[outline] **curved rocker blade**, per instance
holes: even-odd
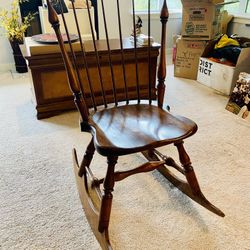
[[[218,215],[219,216],[224,217],[225,215],[221,210],[208,201],[202,192],[194,193],[191,188],[188,182],[183,181],[174,174],[164,165],[160,166],[157,170],[170,182],[181,191],[193,200],[210,211]],[[148,152],[144,151],[143,154],[146,159],[150,161],[159,161],[159,157],[157,155],[152,152]]]
[[[112,247],[110,243],[108,230],[104,230],[103,234],[98,231],[99,215],[100,200],[101,194],[99,187],[93,186],[91,192],[89,190],[91,187],[86,186],[88,182],[90,183],[93,181],[91,180],[87,180],[92,178],[91,177],[92,173],[88,175],[87,172],[88,172],[92,171],[89,169],[84,173],[83,177],[79,177],[78,173],[79,171],[79,166],[76,151],[77,150],[73,149],[73,164],[76,181],[79,194],[82,205],[84,211],[89,224],[95,236],[102,248],[102,249],[107,250],[112,250]],[[100,197],[94,200],[92,199],[91,194],[95,192],[96,193],[95,198]]]

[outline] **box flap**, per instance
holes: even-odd
[[[222,6],[235,3],[239,2],[239,0],[235,0],[228,2],[224,2],[224,0],[181,0],[183,5],[192,5],[190,4],[194,5],[198,3],[201,4],[207,4],[220,5]]]
[[[215,39],[211,40],[209,40],[207,44],[201,57],[205,57],[206,58],[211,57],[213,51],[216,43],[218,42],[222,35],[221,36]],[[250,43],[250,38],[244,37],[236,37],[235,39],[239,42],[240,46],[243,46],[244,48],[244,44],[249,43]],[[243,55],[241,55],[241,53],[239,58]],[[245,49],[250,49],[248,48],[247,48]],[[246,53],[245,51],[244,53]],[[239,59],[238,60],[239,63]]]
[[[215,4],[220,4],[224,3],[224,0],[181,0],[183,5],[188,4],[195,4],[199,3],[208,4],[206,3]]]
[[[218,39],[214,40],[212,40],[208,41],[208,42],[201,56],[201,57],[205,57],[206,58],[210,57],[212,52],[213,52],[215,44],[217,43]]]

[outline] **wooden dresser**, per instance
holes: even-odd
[[[75,109],[73,98],[68,86],[66,73],[58,45],[47,45],[36,43],[30,38],[25,38],[25,44],[27,52],[27,56],[33,84],[33,90],[35,98],[37,114],[38,119],[46,118],[60,113],[67,110]],[[124,49],[126,76],[130,98],[136,97],[135,55],[133,46],[128,39],[124,39],[123,43]],[[110,43],[112,55],[112,63],[114,70],[115,82],[118,87],[118,100],[124,100],[124,86],[123,73],[121,63],[122,58],[119,41],[114,39]],[[137,49],[138,64],[139,80],[142,97],[148,97],[148,52],[147,47],[141,47]],[[107,98],[112,98],[112,87],[110,84],[111,73],[108,69],[109,60],[105,41],[99,40],[97,43],[102,74]],[[88,65],[91,66],[90,73],[96,95],[101,100],[101,95],[98,72],[96,61],[93,51],[94,51],[93,45],[91,41],[84,41]],[[152,95],[156,97],[155,83],[156,85],[156,75],[157,59],[159,52],[160,45],[155,43],[152,47],[151,56]],[[83,59],[79,42],[72,43],[77,52],[77,62],[82,65],[81,77],[85,83],[86,74],[83,65]],[[88,86],[83,86],[85,92],[88,93]],[[90,97],[89,98],[89,106],[91,106]]]

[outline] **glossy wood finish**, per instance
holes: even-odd
[[[171,157],[166,157],[165,155],[165,164],[161,165],[157,170],[170,182],[181,191],[193,200],[210,211],[218,215],[219,216],[224,217],[225,215],[221,210],[208,201],[204,195],[201,191],[194,171],[191,165],[187,168],[187,171],[185,168],[181,168]],[[157,156],[160,153],[156,151],[158,150],[148,150],[150,151],[146,151],[142,152],[146,159],[150,161],[160,161],[161,157]],[[176,169],[186,177],[187,181],[187,182],[184,181],[170,170],[169,167],[173,167]]]
[[[161,47],[161,51],[160,56],[158,71],[158,87],[157,85],[158,91],[158,105],[161,109],[163,106],[164,96],[165,92],[165,88],[166,68],[166,27],[169,15],[166,0],[163,1],[163,6],[162,8],[160,17],[162,25]]]
[[[117,84],[114,73],[114,67],[112,59],[111,42],[108,35],[104,2],[101,0],[105,30],[108,62],[110,75],[109,84],[111,91],[110,101],[114,104],[107,106],[108,99],[106,90],[101,92],[100,104],[97,100],[95,94],[90,87],[89,92],[92,97],[94,112],[90,114],[87,111],[89,106],[86,97],[86,88],[80,91],[79,85],[85,83],[83,87],[90,85],[92,80],[85,78],[79,80],[73,66],[75,53],[70,45],[70,52],[74,56],[70,59],[67,55],[66,46],[63,44],[56,19],[51,21],[59,40],[71,89],[75,98],[75,103],[81,115],[81,130],[92,134],[92,138],[87,148],[80,167],[78,163],[75,149],[73,154],[75,174],[80,197],[86,216],[97,239],[103,249],[112,249],[108,232],[115,182],[120,181],[132,175],[157,169],[171,182],[178,187],[181,191],[206,208],[220,216],[225,215],[208,201],[202,194],[189,157],[183,146],[183,140],[197,132],[197,125],[190,119],[172,114],[168,111],[162,110],[165,88],[166,66],[165,56],[166,26],[168,18],[168,12],[166,1],[164,0],[161,15],[162,28],[161,51],[158,72],[158,84],[157,88],[158,100],[158,106],[152,104],[151,86],[155,86],[155,82],[151,82],[151,74],[148,74],[147,94],[143,97],[138,72],[138,54],[140,50],[136,45],[137,41],[134,37],[134,63],[136,96],[131,97],[127,91],[129,87],[124,80],[123,96],[125,102],[119,103]],[[142,151],[148,162],[128,170],[116,172],[115,168],[119,156],[131,154]],[[90,168],[90,164],[95,151],[107,158],[107,168],[105,177],[98,179],[94,176]],[[165,156],[155,149],[168,144],[174,144],[178,150],[180,165],[170,157]],[[169,171],[169,166],[174,168],[187,178],[185,183]],[[125,47],[121,46],[120,51],[121,55],[122,73],[126,73],[123,55]],[[147,46],[148,66],[151,61],[151,46]],[[99,59],[99,52],[96,47],[95,39],[93,35],[94,52]],[[133,25],[135,30],[135,20],[134,1],[132,1],[133,9]],[[97,73],[102,88],[103,76]],[[119,0],[117,0],[118,19],[119,21]],[[118,21],[120,30],[122,24]],[[97,105],[103,105],[98,110]],[[55,19],[53,12],[51,19]],[[122,41],[120,32],[120,46]],[[122,75],[124,79],[128,75]],[[131,103],[131,99],[137,100]],[[98,59],[96,63],[100,64]]]
[[[113,196],[112,194],[115,182],[114,174],[115,170],[115,166],[117,162],[118,156],[109,155],[108,157],[107,155],[107,164],[108,164],[106,176],[104,179],[103,186],[103,190],[104,192],[102,196],[100,211],[98,227],[99,232],[103,233],[108,227],[110,218],[111,208]]]
[[[37,114],[38,119],[46,118],[63,112],[69,110],[76,109],[72,99],[72,95],[69,89],[65,69],[61,55],[57,45],[44,47],[30,47],[32,54],[26,57],[29,63],[29,67],[31,71]],[[116,86],[117,90],[118,100],[136,99],[137,95],[136,90],[134,62],[134,49],[129,39],[124,38],[122,43],[123,47],[124,64],[121,64],[122,58],[119,39],[110,39],[110,45],[112,53],[112,59],[114,70],[114,74],[117,84]],[[92,87],[96,100],[97,104],[104,103],[102,96],[102,90],[99,83],[98,68],[96,62],[93,41],[84,41],[85,47],[86,58],[92,83]],[[99,52],[99,57],[103,79],[104,88],[107,102],[113,102],[112,86],[110,84],[110,74],[108,73],[108,62],[107,47],[104,40],[97,40],[96,45]],[[148,94],[148,59],[146,47],[142,47],[137,50],[138,59],[139,77],[141,85],[141,94],[143,98],[147,98]],[[151,50],[151,76],[152,82],[156,82],[156,75],[157,57],[159,54],[159,44],[155,43]],[[86,80],[87,76],[82,57],[80,45],[79,43],[72,44],[76,51],[76,58],[80,71],[81,78]],[[89,86],[85,87],[85,96],[88,107],[92,106],[92,99]],[[156,88],[152,85],[151,87],[152,99],[156,99]],[[126,77],[127,93],[125,90],[123,68],[125,69]],[[46,51],[51,51],[50,55]],[[29,38],[26,42],[29,43]],[[41,52],[38,50],[41,48]]]
[[[124,171],[120,171],[114,172],[114,180],[116,181],[120,181],[132,175],[140,173],[144,173],[152,171],[160,167],[160,166],[165,164],[165,161],[150,161],[145,163],[140,166],[130,170]],[[101,179],[93,181],[93,185],[96,186],[97,186],[103,183],[104,182],[104,178]]]
[[[197,126],[193,121],[181,116],[175,116],[164,110],[152,105],[142,104],[138,104],[134,105],[126,105],[103,110],[95,113],[89,120],[96,148],[99,153],[106,156],[110,154],[115,155],[121,155],[144,151],[145,150],[169,144],[181,140],[190,136],[196,132]]]
[[[109,250],[113,250],[110,243],[108,229],[104,229],[101,233],[98,229],[99,223],[99,214],[101,203],[102,192],[99,186],[94,186],[90,184],[95,180],[95,179],[91,170],[86,166],[83,167],[87,169],[85,169],[83,178],[78,176],[79,170],[79,165],[77,157],[76,151],[74,148],[73,153],[73,162],[74,170],[77,186],[77,187],[82,205],[90,226],[95,235],[102,249]]]

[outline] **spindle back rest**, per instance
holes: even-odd
[[[108,27],[107,20],[107,15],[106,11],[108,2],[104,3],[104,0],[100,0],[105,35],[105,43],[108,59],[108,64],[102,65],[99,46],[100,42],[96,38],[93,21],[91,17],[89,1],[86,1],[89,23],[91,31],[93,51],[95,55],[95,73],[89,65],[86,54],[85,42],[82,39],[82,35],[80,31],[78,18],[74,1],[71,1],[72,5],[75,23],[78,33],[80,47],[80,51],[76,52],[70,38],[70,32],[66,21],[65,14],[61,11],[62,18],[69,44],[69,52],[66,48],[60,30],[60,26],[57,14],[48,0],[49,19],[56,33],[61,50],[68,78],[69,85],[74,97],[75,103],[81,115],[83,121],[88,121],[89,107],[93,107],[96,112],[98,106],[103,105],[106,109],[109,103],[114,103],[117,107],[120,101],[125,101],[126,105],[132,100],[137,100],[138,105],[143,100],[147,100],[150,105],[155,98],[157,93],[158,106],[162,108],[165,90],[166,62],[165,58],[166,28],[166,23],[168,19],[168,11],[166,1],[163,1],[161,15],[162,31],[160,55],[158,71],[158,85],[155,81],[155,76],[152,76],[152,68],[151,55],[152,46],[150,38],[147,42],[148,66],[148,72],[141,72],[147,75],[147,83],[140,83],[141,79],[139,70],[138,55],[141,49],[136,37],[136,20],[135,1],[132,0],[132,20],[133,34],[131,34],[134,54],[134,66],[135,75],[134,79],[128,79],[128,72],[131,68],[126,67],[126,59],[124,53],[124,40],[122,27],[129,24],[123,22],[120,9],[120,0],[111,0],[116,2],[116,13],[112,12],[112,14],[117,16],[118,33],[120,49],[120,58],[121,64],[120,69],[117,69],[112,62],[112,39],[109,38],[109,32],[112,27]],[[151,7],[150,0],[148,0],[147,25],[147,36],[151,38]],[[99,86],[93,84],[93,76],[98,77]],[[118,80],[115,75],[115,70],[120,70],[120,76]],[[79,67],[79,60],[83,61],[84,68]],[[124,86],[121,93],[121,88],[117,89],[118,83]],[[59,0],[60,5],[63,6]]]

